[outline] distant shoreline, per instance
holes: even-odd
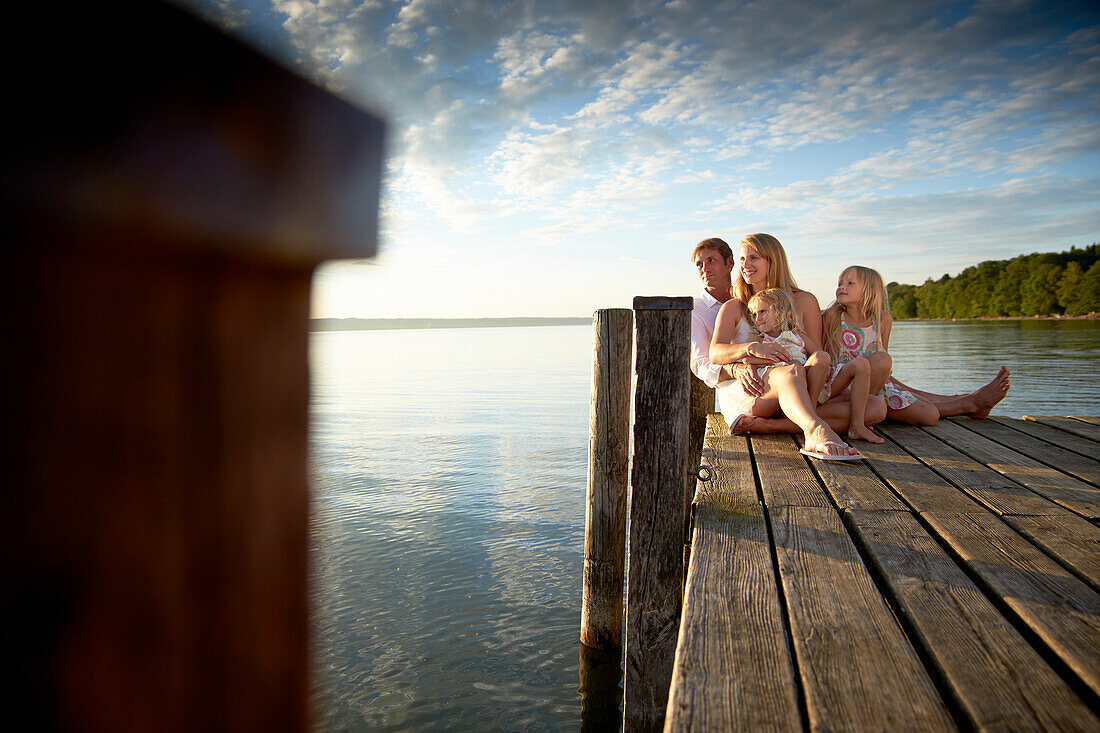
[[[923,318],[893,319],[897,322],[977,322],[1000,321],[1024,321],[1047,320],[1097,320],[1100,316],[1096,313],[1078,316],[1056,315],[1041,316],[1037,315],[1029,316],[1011,316],[995,317],[989,316],[958,318]]]
[[[511,318],[400,318],[378,319],[346,318],[319,318],[310,320],[309,331],[314,332],[362,330],[442,329],[457,328],[528,327],[590,325],[592,317],[513,317]]]

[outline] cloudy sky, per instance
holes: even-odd
[[[746,232],[767,231],[785,243],[796,279],[827,305],[840,269],[855,262],[879,269],[886,279],[917,284],[983,261],[1100,242],[1100,7],[1094,2],[1003,0],[952,2],[765,0],[754,2],[523,0],[180,0],[304,74],[383,115],[390,125],[381,217],[380,255],[371,261],[327,263],[314,276],[314,317],[586,316],[599,307],[629,307],[633,295],[688,295],[699,289],[688,254],[699,239],[718,235],[734,245]]]

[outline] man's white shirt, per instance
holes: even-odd
[[[722,304],[708,292],[704,290],[701,295],[695,297],[693,301],[691,336],[691,371],[709,387],[717,387],[722,366],[712,364],[709,358],[709,351],[718,313]]]

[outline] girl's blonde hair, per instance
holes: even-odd
[[[753,294],[746,305],[750,313],[755,314],[756,308],[761,304],[766,304],[771,307],[776,316],[777,326],[780,331],[804,331],[803,325],[790,294],[781,288],[770,288]],[[751,324],[751,334],[758,336],[762,335],[758,329],[753,318]]]
[[[838,280],[851,272],[864,290],[858,307],[860,320],[870,317],[876,328],[876,338],[881,349],[881,322],[884,314],[889,312],[888,297],[881,275],[875,270],[864,266],[854,265],[846,268],[842,271]],[[841,323],[843,314],[849,311],[846,306],[834,301],[823,313],[824,348],[834,359],[839,355]]]
[[[744,236],[739,245],[748,245],[769,262],[765,288],[780,288],[791,293],[798,292],[799,289],[790,271],[784,248],[777,238],[764,232]],[[733,294],[735,298],[747,304],[753,293],[752,286],[744,281],[739,267],[733,286]]]

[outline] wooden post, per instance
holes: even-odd
[[[586,511],[586,524],[581,627],[581,642],[593,648],[606,649],[621,647],[630,429],[629,420],[633,315],[630,309],[600,309],[593,316],[594,356],[590,416],[590,443]]]
[[[61,24],[47,6],[14,7],[13,27],[52,27],[66,78],[16,73],[7,92],[15,130],[5,137],[0,193],[7,215],[2,260],[9,303],[5,416],[15,429],[4,447],[7,473],[0,522],[0,600],[12,638],[6,659],[16,673],[8,696],[33,712],[36,729],[74,731],[305,731],[310,729],[307,458],[309,288],[314,266],[325,259],[374,255],[383,123],[165,3],[140,1],[68,6]]]
[[[682,550],[685,521],[684,489],[688,458],[689,354],[691,298],[635,297],[634,302],[637,335],[634,440],[631,479],[624,724],[624,731],[653,731],[662,729],[672,671],[682,602]]]
[[[699,465],[707,418],[715,410],[715,390],[693,375],[689,379],[691,387],[688,434],[688,455],[689,469]],[[685,542],[690,542],[690,517],[697,479],[693,471],[686,477],[684,501],[686,517]]]

